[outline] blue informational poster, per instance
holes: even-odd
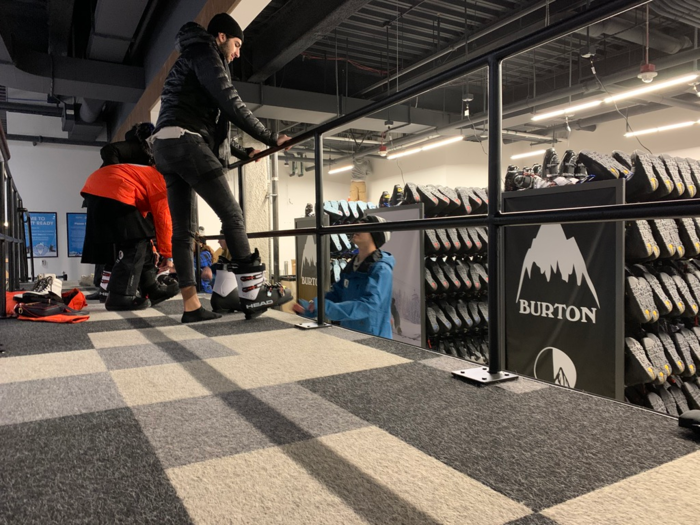
[[[68,257],[82,257],[84,238],[85,240],[87,213],[67,213],[67,233]]]
[[[57,232],[57,212],[29,212],[31,220],[31,234],[32,252],[34,257],[47,258],[58,257]],[[25,222],[25,235],[28,248],[29,247],[30,239],[28,226]]]

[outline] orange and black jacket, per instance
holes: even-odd
[[[130,164],[117,164],[100,168],[89,177],[81,191],[81,196],[87,194],[112,199],[137,208],[145,217],[148,212],[152,214],[156,232],[156,239],[160,255],[168,258],[172,256],[172,221],[168,205],[166,185],[163,177],[154,167]]]

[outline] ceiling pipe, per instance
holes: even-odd
[[[56,106],[48,106],[37,104],[32,104],[0,101],[0,111],[5,111],[15,113],[37,115],[56,117],[61,117],[63,114],[63,108]]]
[[[79,146],[100,147],[100,148],[108,144],[105,142],[76,140],[66,138],[37,136],[27,135],[7,134],[6,136],[8,141],[32,142],[34,146],[41,144],[48,144],[71,145]]]
[[[444,56],[502,28],[507,25],[514,22],[531,13],[552,4],[557,0],[540,0],[519,10],[474,33],[467,37],[454,42],[445,48],[425,58],[366,88],[360,91],[354,96],[363,95],[395,80],[408,73],[426,65],[435,60]]]
[[[590,34],[591,37],[597,38],[603,35],[613,36],[622,40],[644,46],[646,42],[646,32],[645,27],[637,25],[629,21],[614,18],[603,21],[587,28],[580,29],[577,33],[584,34]],[[665,34],[659,31],[651,30],[649,36],[649,47],[663,52],[669,54],[675,54],[682,50],[692,46],[691,40],[687,37],[676,38]]]
[[[700,28],[700,17],[696,13],[700,12],[700,3],[691,0],[682,2],[671,0],[656,0],[650,4],[650,8],[658,14],[689,25],[696,28]]]

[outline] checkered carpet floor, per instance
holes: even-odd
[[[698,523],[700,440],[678,429],[676,421],[644,410],[523,379],[483,389],[452,378],[449,371],[465,367],[465,362],[333,327],[309,332],[296,329],[297,316],[271,311],[250,322],[237,313],[212,322],[184,325],[179,322],[181,302],[172,300],[142,312],[109,313],[97,302],[89,304],[90,322],[68,325],[0,320],[0,474],[0,523],[111,523],[344,524],[348,523],[563,524]]]

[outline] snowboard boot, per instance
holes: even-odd
[[[629,170],[632,171],[634,170],[632,161],[631,156],[626,153],[621,151],[616,150],[612,152],[612,156],[616,161]]]
[[[152,307],[179,294],[179,285],[176,281],[166,285],[160,283],[156,280],[151,286],[143,289],[143,293],[150,301]]]
[[[672,159],[675,163],[686,188],[686,193],[683,195],[687,198],[691,198],[695,197],[698,191],[698,188],[695,183],[691,168],[685,158],[676,157]]]
[[[560,162],[557,154],[555,148],[552,147],[546,150],[543,162],[543,170],[545,176],[558,175],[559,173],[559,164]]]
[[[402,204],[404,200],[404,193],[403,188],[399,185],[395,185],[390,199],[390,206],[397,206]]]
[[[239,302],[247,320],[254,318],[265,312],[268,308],[285,304],[293,299],[291,292],[282,285],[278,283],[273,284],[265,282],[265,265],[261,263],[260,257],[257,248],[247,261],[236,264],[235,275],[237,279]]]
[[[216,313],[224,313],[238,311],[242,311],[239,299],[237,281],[235,273],[235,265],[230,264],[215,265],[217,271],[211,301],[212,310]]]

